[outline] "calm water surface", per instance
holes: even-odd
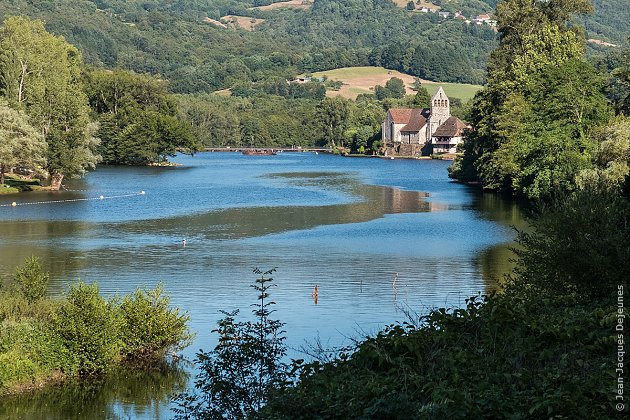
[[[509,267],[509,246],[515,235],[511,226],[524,224],[519,207],[492,194],[481,194],[447,179],[448,161],[353,159],[307,153],[283,153],[276,156],[245,156],[234,153],[204,153],[193,157],[181,156],[173,159],[184,166],[168,168],[101,167],[82,180],[66,182],[67,191],[0,197],[0,277],[9,277],[15,266],[32,254],[40,257],[51,274],[50,294],[59,295],[76,279],[99,283],[103,294],[127,293],[142,285],[152,287],[161,281],[175,305],[189,312],[196,337],[194,344],[182,353],[191,360],[198,348],[210,349],[216,342],[209,332],[221,316],[219,310],[239,309],[247,317],[257,295],[249,286],[255,278],[251,268],[277,268],[272,296],[276,303],[277,317],[285,322],[291,356],[302,356],[297,349],[316,338],[329,347],[350,343],[348,339],[374,333],[388,324],[405,320],[404,307],[421,313],[434,306],[461,306],[467,296],[490,289]],[[57,387],[0,403],[0,417],[25,418],[169,418],[168,394],[190,387],[191,366],[174,371],[168,369],[143,374],[123,372],[97,383]],[[315,304],[310,293],[315,285],[319,285],[319,300]],[[11,208],[11,200],[21,204]]]

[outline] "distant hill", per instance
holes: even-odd
[[[619,45],[627,44],[630,36],[630,2],[627,0],[593,0],[595,14],[582,17],[576,20],[586,29],[586,38],[593,38]]]
[[[282,2],[267,0],[63,0],[47,1],[25,0],[1,0],[0,19],[10,15],[23,15],[44,20],[49,31],[62,35],[80,49],[87,63],[100,67],[133,69],[138,72],[157,74],[170,80],[172,90],[181,93],[208,92],[275,78],[288,79],[300,73],[360,66],[382,66],[424,79],[459,83],[480,84],[484,82],[486,61],[489,53],[497,44],[497,34],[487,25],[466,24],[461,20],[441,18],[438,14],[407,10],[389,0],[293,0]],[[595,0],[596,15],[576,19],[586,25],[587,37],[602,42],[589,44],[592,51],[601,53],[611,48],[604,43],[626,45],[629,32],[630,10],[627,0]],[[497,0],[434,0],[430,3],[439,6],[441,11],[460,11],[467,16],[493,10]]]
[[[594,13],[589,15],[577,17],[574,21],[585,28],[587,38],[599,39],[605,42],[612,43],[619,45],[627,43],[630,35],[630,2],[627,0],[591,0],[594,7]],[[461,10],[465,16],[472,16],[479,13],[492,12],[496,7],[498,0],[436,0],[432,2],[441,5],[442,10],[449,11]]]

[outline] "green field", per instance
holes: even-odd
[[[454,83],[441,83],[435,82],[423,81],[422,83],[427,89],[430,95],[433,95],[438,89],[441,85],[448,97],[454,98],[458,98],[465,102],[471,99],[475,94],[478,91],[483,87],[479,85],[462,84]]]
[[[407,87],[407,93],[414,94],[410,88],[415,79],[414,77],[394,70],[389,70],[382,67],[349,67],[313,73],[313,76],[318,77],[326,76],[331,80],[338,80],[345,83],[339,91],[329,92],[329,96],[342,96],[348,98],[355,99],[358,94],[365,93],[372,93],[375,85],[379,85],[383,86],[390,78],[395,77],[402,79]],[[425,86],[431,95],[435,93],[440,85],[442,86],[449,97],[458,98],[464,101],[471,99],[474,95],[483,86],[476,85],[453,83],[445,83],[422,80],[423,85]]]
[[[315,76],[328,75],[332,79],[359,78],[371,76],[378,76],[387,75],[388,70],[383,67],[368,67],[351,67],[341,68],[319,72],[312,74]],[[394,71],[392,72],[399,73]]]

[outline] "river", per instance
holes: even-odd
[[[221,316],[220,310],[238,309],[247,317],[257,296],[249,286],[254,280],[253,267],[265,270],[277,266],[272,292],[277,318],[283,320],[291,355],[297,357],[305,343],[321,342],[325,346],[341,346],[398,321],[405,321],[408,312],[424,313],[435,306],[462,306],[466,297],[491,289],[510,267],[508,249],[516,236],[512,226],[523,226],[523,217],[516,203],[451,182],[446,174],[449,162],[434,160],[355,159],[315,153],[281,153],[276,156],[245,156],[235,153],[204,153],[173,158],[181,167],[101,167],[80,180],[65,181],[66,191],[30,193],[0,198],[0,279],[10,276],[15,266],[31,255],[39,256],[51,275],[50,294],[59,295],[74,281],[98,282],[104,295],[129,293],[139,286],[153,287],[161,281],[175,305],[188,312],[196,339],[182,355],[191,360],[199,348],[210,349],[216,342],[210,331]],[[170,418],[169,394],[190,387],[193,368],[186,366],[175,371],[168,369],[147,373],[121,372],[99,382],[58,386],[0,402],[0,418]],[[320,293],[315,303],[311,291],[317,285]]]

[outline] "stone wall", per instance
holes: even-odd
[[[424,145],[416,144],[406,144],[396,143],[392,145],[391,144],[386,147],[386,156],[422,156],[422,150]]]

